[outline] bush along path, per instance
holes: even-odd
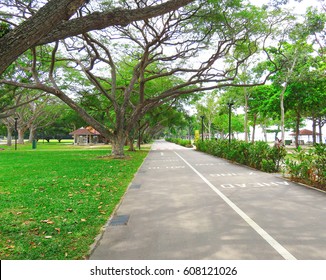
[[[166,138],[165,140],[169,142],[170,142],[183,146],[188,148],[192,148],[193,146],[191,142],[191,140],[176,138]]]
[[[265,172],[278,172],[282,171],[284,176],[289,178],[294,181],[303,183],[326,191],[326,145],[317,145],[311,149],[308,150],[304,150],[300,147],[295,150],[293,154],[289,155],[284,147],[270,147],[266,142],[258,141],[254,143],[249,143],[242,141],[234,140],[229,144],[228,140],[217,140],[199,141],[196,142],[196,149],[200,151],[246,165]]]
[[[299,146],[291,155],[288,159],[286,159],[284,172],[286,176],[290,176],[291,180],[305,183],[321,189],[326,191],[326,145],[317,145],[312,148],[308,150],[304,150]]]
[[[260,141],[253,143],[249,143],[242,141],[234,140],[229,144],[228,140],[209,140],[207,141],[197,141],[196,146],[197,150],[219,157],[223,158],[246,165],[265,172],[279,172],[281,166],[284,161],[286,155],[286,151],[284,147],[271,147],[265,142]]]

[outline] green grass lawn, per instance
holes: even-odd
[[[19,145],[16,152],[10,147],[0,151],[0,259],[83,259],[87,257],[90,246],[112,213],[148,152],[149,151],[126,152],[128,159],[118,160],[100,157],[109,154],[108,147],[75,147],[71,145],[54,143],[47,144],[39,143],[36,150],[32,150],[30,145]]]

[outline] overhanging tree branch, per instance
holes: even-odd
[[[96,12],[87,16],[70,20],[69,19],[87,0],[50,0],[47,4],[42,7],[38,12],[0,39],[0,74],[2,74],[9,65],[20,55],[30,48],[30,47],[54,42],[62,39],[78,35],[93,30],[99,30],[111,26],[120,25],[124,26],[134,21],[155,17],[177,9],[195,1],[193,0],[171,0],[163,4],[132,10],[122,9],[112,10],[100,13]]]

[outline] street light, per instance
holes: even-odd
[[[229,108],[229,146],[231,143],[231,135],[232,131],[231,130],[231,111],[232,107],[234,104],[234,102],[230,100],[227,104]]]
[[[204,115],[199,116],[201,117],[201,121],[202,133],[202,141],[204,141],[204,125],[203,121],[204,119]]]
[[[17,139],[18,129],[17,125],[18,117],[16,117],[14,118],[15,122],[15,150],[17,150]]]

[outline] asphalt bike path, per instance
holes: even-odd
[[[107,225],[103,234],[91,254],[90,259],[99,260],[113,259],[144,260],[202,259],[237,260],[312,259],[326,259],[326,224],[324,219],[326,212],[326,193],[312,189],[287,181],[279,175],[265,173],[212,156],[163,141],[155,141],[151,151],[133,180],[121,204]]]

